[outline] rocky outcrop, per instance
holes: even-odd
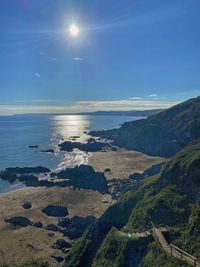
[[[8,171],[5,170],[5,171],[0,172],[0,177],[2,180],[6,180],[10,182],[11,183],[15,182],[17,179],[17,175]]]
[[[39,221],[36,222],[31,225],[38,228],[42,228],[43,227],[43,223],[42,223]]]
[[[54,153],[56,152],[52,149],[48,149],[46,150],[40,150],[40,152],[49,153],[53,154]]]
[[[57,225],[53,224],[48,224],[50,225],[47,225],[46,229],[49,231],[58,232],[59,231],[59,227]]]
[[[49,205],[43,209],[42,208],[42,212],[46,214],[47,216],[58,217],[64,217],[68,215],[69,213],[67,208],[62,206]]]
[[[67,168],[66,170],[62,171],[57,174],[57,177],[63,179],[68,179],[68,185],[80,188],[86,189],[90,189],[98,191],[102,193],[106,193],[108,191],[107,182],[104,174],[99,172],[95,172],[93,168],[91,166],[85,165],[79,165],[81,166],[76,166],[73,168]]]
[[[106,173],[113,171],[109,168],[107,168],[103,170],[105,171],[103,172],[108,172]]]
[[[6,218],[4,221],[11,224],[16,227],[18,226],[19,227],[25,227],[29,225],[31,225],[31,221],[27,218],[22,216],[18,216],[14,217]]]
[[[41,174],[39,173],[46,173],[51,172],[50,169],[40,166],[36,166],[38,167],[16,167],[6,168],[6,171],[10,173],[17,174],[24,174],[37,173]]]
[[[88,152],[92,152],[101,151],[102,149],[103,148],[107,146],[107,147],[110,145],[104,142],[95,142],[97,141],[85,143],[75,142],[65,141],[59,145],[60,149],[60,150],[65,151],[71,152],[72,151],[76,148],[80,150]]]
[[[133,180],[138,180],[136,181],[142,180],[146,178],[157,174],[161,171],[163,166],[165,162],[162,162],[162,163],[154,165],[147,169],[142,173],[135,173],[130,175],[129,178]]]
[[[25,209],[31,209],[32,208],[32,204],[30,202],[26,202],[22,204],[22,207]]]
[[[40,166],[36,166],[38,167],[22,167],[24,168],[18,167],[14,167],[6,168],[4,171],[0,172],[0,178],[4,180],[6,180],[12,183],[16,181],[16,180],[21,181],[27,183],[27,186],[29,186],[29,181],[31,184],[30,186],[32,186],[32,183],[36,183],[38,180],[38,178],[31,174],[36,174],[47,173],[51,172],[50,169]]]
[[[60,250],[68,249],[72,247],[72,245],[64,239],[59,239],[55,242],[54,247]]]
[[[63,220],[59,220],[58,225],[61,227],[60,232],[67,236],[71,239],[74,239],[79,238],[88,227],[90,225],[96,221],[96,219],[94,216],[90,216],[84,217],[75,216],[70,219],[68,218],[64,218]]]
[[[117,200],[118,199],[126,192],[128,191],[132,191],[136,190],[136,189],[138,185],[136,181],[132,179],[117,179],[113,178],[115,179],[109,180],[108,189],[109,187],[109,193],[111,194],[112,198],[113,199]]]

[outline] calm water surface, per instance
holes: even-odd
[[[0,170],[10,167],[19,166],[19,167],[30,166],[36,166],[41,165],[49,168],[55,171],[70,166],[74,166],[86,162],[88,153],[77,150],[69,153],[67,152],[60,152],[57,145],[70,137],[76,135],[81,137],[76,141],[85,142],[89,136],[83,132],[88,132],[92,130],[109,129],[117,128],[124,122],[138,119],[138,117],[116,116],[100,116],[78,115],[17,115],[15,116],[0,116]],[[0,192],[11,186],[5,181],[0,180]],[[43,153],[38,150],[51,149],[54,149],[55,154]],[[27,147],[31,145],[38,145],[40,149],[31,149]],[[17,188],[20,185],[12,185],[13,188]]]

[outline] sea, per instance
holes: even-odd
[[[76,165],[87,163],[88,153],[76,149],[72,152],[61,152],[58,147],[58,145],[73,136],[80,136],[77,140],[79,142],[85,142],[88,138],[88,133],[92,130],[103,130],[118,128],[125,122],[131,121],[139,119],[139,117],[119,116],[83,115],[14,115],[10,116],[0,116],[0,171],[1,171],[8,167],[16,167],[43,166],[49,168],[53,171],[58,171],[67,167],[72,167]],[[2,193],[15,190],[21,187],[20,183],[11,184],[8,182],[0,179],[0,193]],[[41,150],[47,150],[49,149],[53,149],[54,153],[41,152]],[[38,148],[29,148],[29,146],[38,146]]]

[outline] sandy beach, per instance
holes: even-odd
[[[148,155],[135,151],[128,150],[121,148],[117,148],[117,151],[106,150],[106,152],[97,152],[91,153],[91,154],[88,160],[88,165],[91,165],[95,170],[96,171],[100,172],[104,172],[107,179],[119,178],[124,179],[122,178],[127,178],[132,174],[137,172],[138,173],[143,173],[145,170],[153,165],[155,165],[165,161],[165,159],[161,157],[152,157]],[[107,168],[108,168],[112,171],[108,172],[105,172],[106,167]]]
[[[68,218],[77,215],[83,217],[91,215],[97,218],[114,202],[111,198],[111,195],[105,194],[90,190],[83,190],[73,189],[69,187],[62,188],[54,187],[50,188],[42,187],[37,187],[33,188],[29,187],[12,192],[0,195],[0,264],[5,263],[11,265],[15,263],[25,262],[38,259],[46,260],[53,266],[57,265],[56,261],[51,256],[65,256],[62,252],[52,247],[56,240],[63,237],[62,233],[50,231],[44,228],[49,224],[57,224],[58,218],[54,217],[49,217],[40,211],[48,205],[58,205],[66,207],[69,212]],[[118,148],[115,152],[108,149],[103,152],[95,152],[90,154],[87,164],[92,166],[97,172],[104,172],[107,179],[118,178],[127,178],[131,174],[137,172],[141,173],[150,166],[163,162],[165,159],[158,157],[153,157],[134,151],[129,151],[125,149]],[[7,217],[24,216],[34,223],[39,221],[43,224],[43,228],[38,228],[31,226],[17,228],[4,221]],[[32,205],[32,209],[24,209],[21,205],[29,201]],[[106,167],[110,169],[110,172],[105,172]]]
[[[70,188],[58,188],[55,187],[51,188],[28,188],[0,195],[0,264],[6,263],[6,264],[10,265],[14,263],[29,262],[32,260],[39,259],[49,261],[51,265],[56,266],[56,261],[50,257],[63,254],[60,251],[53,249],[52,246],[58,238],[62,238],[62,234],[57,232],[52,232],[42,228],[38,228],[30,226],[15,228],[11,225],[3,221],[6,218],[16,216],[24,216],[33,222],[39,221],[43,223],[44,227],[51,223],[57,223],[57,218],[48,216],[41,212],[42,209],[48,205],[61,205],[67,207],[69,211],[69,217],[76,215],[86,217],[84,216],[92,215],[98,218],[111,203],[113,203],[109,195],[103,195],[97,192],[88,190],[73,190]],[[32,209],[25,210],[21,205],[25,202],[32,202]]]

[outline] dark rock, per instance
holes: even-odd
[[[86,140],[88,141],[86,142],[91,143],[96,141],[95,138],[90,138]]]
[[[92,152],[101,151],[103,147],[109,146],[110,145],[102,142],[96,142],[86,143],[74,142],[66,141],[62,143],[59,146],[61,150],[70,152],[74,149],[76,148],[83,151]]]
[[[66,218],[60,219],[59,217],[58,224],[59,226],[63,228],[65,228],[69,226],[70,222],[70,218]]]
[[[16,174],[11,173],[8,171],[4,171],[0,172],[0,177],[1,179],[9,181],[11,183],[12,183],[17,180],[17,178]]]
[[[70,248],[73,246],[71,244],[64,239],[58,239],[55,244],[55,246],[57,249],[61,249],[61,250],[65,248]]]
[[[22,204],[22,207],[25,209],[31,209],[32,205],[30,202],[24,202],[26,203]]]
[[[31,221],[27,218],[22,216],[15,216],[17,217],[6,218],[4,221],[13,225],[14,226],[27,227],[25,226],[31,225]]]
[[[103,171],[106,172],[111,172],[111,169],[109,168],[107,168]]]
[[[93,168],[91,166],[85,165],[79,165],[81,166],[76,166],[73,168],[67,168],[66,170],[62,171],[57,174],[57,177],[63,179],[68,179],[68,185],[71,186],[77,187],[79,188],[96,190],[102,193],[106,193],[108,189],[107,186],[107,182],[104,174],[99,172],[95,172]]]
[[[129,179],[114,179],[110,180],[108,185],[110,194],[111,194],[112,198],[117,200],[121,196],[126,192],[128,191],[132,191],[137,189],[138,185],[138,184],[135,180],[131,179],[127,178]]]
[[[151,176],[155,175],[160,172],[164,164],[164,162],[162,162],[162,163],[154,165],[147,169],[141,174],[139,173],[135,173],[130,175],[129,178],[133,180],[141,180]]]
[[[59,231],[59,227],[57,225],[53,224],[48,224],[50,225],[47,225],[46,229],[50,231],[57,232]]]
[[[28,148],[38,148],[40,146],[36,145],[32,145],[28,146]]]
[[[36,222],[32,224],[34,227],[41,228],[43,227],[43,224],[39,221],[37,222]]]
[[[144,179],[145,177],[143,174],[139,173],[136,172],[136,173],[131,174],[129,177],[130,179],[138,181]]]
[[[47,216],[60,217],[64,217],[68,215],[69,214],[67,208],[62,206],[59,206],[49,205],[43,209],[42,208],[42,212],[46,214]]]
[[[26,183],[31,182],[33,183],[38,181],[38,177],[37,177],[33,175],[23,174],[24,175],[19,175],[17,179],[20,181],[24,182],[28,182]]]
[[[84,217],[75,216],[70,219],[71,220],[66,220],[66,218],[59,222],[59,226],[65,226],[59,231],[62,233],[66,236],[67,236],[71,239],[74,239],[79,238],[88,227],[90,225],[96,221],[96,219],[94,216],[90,216]]]
[[[40,166],[36,166],[38,167],[16,167],[6,168],[6,171],[10,172],[8,173],[18,174],[22,174],[37,173],[46,173],[50,172],[50,169]]]
[[[40,152],[48,153],[52,153],[52,154],[56,152],[52,149],[48,149],[46,150],[40,150]]]
[[[64,258],[61,256],[51,256],[59,263],[60,263],[64,261]]]

